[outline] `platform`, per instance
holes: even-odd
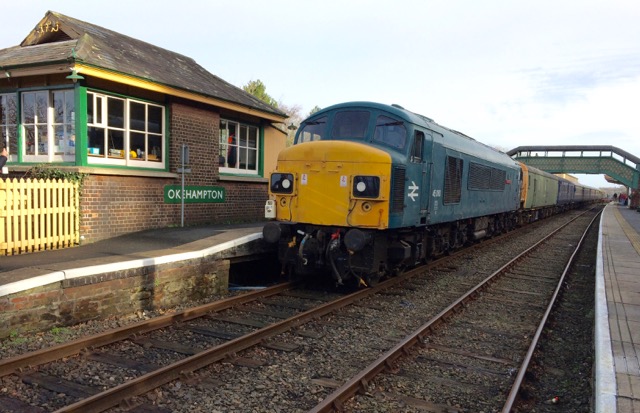
[[[73,248],[45,251],[19,255],[0,257],[0,298],[12,294],[68,279],[86,277],[122,270],[178,262],[210,255],[235,248],[262,238],[262,223],[155,229],[133,233]]]
[[[605,208],[601,222],[599,235],[596,289],[595,358],[595,413],[623,413],[640,412],[640,212],[612,203]]]

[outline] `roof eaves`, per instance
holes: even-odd
[[[78,73],[132,86],[161,93],[217,106],[258,117],[277,122],[283,122],[287,115],[278,111],[267,111],[257,107],[248,106],[238,102],[224,99],[216,96],[209,95],[163,83],[149,79],[100,67],[92,66],[78,62],[75,67]]]

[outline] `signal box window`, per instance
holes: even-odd
[[[105,164],[165,168],[162,162],[164,151],[164,107],[141,101],[87,92],[87,103],[88,163],[93,164]]]
[[[22,113],[22,127],[24,139],[22,151],[25,162],[38,162],[71,161],[75,160],[75,121],[74,115],[75,107],[73,90],[63,90],[49,91],[43,90],[22,93],[21,105]]]
[[[219,164],[220,172],[225,173],[251,175],[257,175],[259,172],[259,162],[258,158],[260,145],[259,136],[259,129],[254,126],[228,120],[221,120],[220,125],[220,130],[219,145],[220,149],[219,158]]]
[[[18,121],[17,98],[17,94],[0,94],[0,147],[6,146],[8,150],[9,156],[8,160],[13,161],[17,159],[17,148],[18,143],[17,138],[17,127]]]

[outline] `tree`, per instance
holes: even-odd
[[[292,145],[294,140],[296,131],[303,119],[321,110],[319,106],[314,106],[308,115],[304,117],[301,113],[301,105],[292,105],[290,106],[281,101],[278,102],[269,95],[266,91],[266,85],[259,79],[257,80],[252,80],[242,87],[243,90],[264,102],[278,109],[288,115],[283,124],[282,130],[287,133],[287,146]]]
[[[309,117],[310,116],[320,111],[322,109],[317,105],[313,107],[309,113]]]
[[[292,145],[294,140],[296,131],[298,128],[303,118],[301,114],[301,105],[295,105],[289,106],[280,101],[278,104],[278,108],[288,115],[285,121],[285,130],[287,133],[287,146]]]
[[[303,120],[308,117],[321,110],[321,108],[316,105],[305,117],[301,113],[301,106],[296,104],[291,106],[287,105],[280,100],[277,107],[288,115],[287,119],[285,121],[285,125],[287,133],[287,146],[292,145],[294,140],[296,131],[299,127]]]
[[[259,80],[252,80],[242,87],[243,90],[249,93],[264,102],[274,107],[278,108],[278,102],[269,95],[266,91],[266,87],[262,81],[258,79]]]

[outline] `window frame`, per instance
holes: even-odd
[[[259,126],[223,118],[221,117],[219,131],[219,148],[218,165],[220,174],[244,175],[259,176],[261,169],[261,132]],[[228,160],[235,155],[235,166],[229,166]]]
[[[166,107],[156,103],[128,97],[108,94],[93,90],[87,90],[87,108],[86,124],[87,132],[87,165],[108,165],[157,169],[165,169],[166,149]],[[144,110],[144,118],[142,122],[144,129],[136,127],[131,123],[137,121],[131,112],[139,104]],[[150,128],[150,108],[158,108],[160,112],[159,119],[160,127]],[[114,107],[118,102],[122,102],[122,118],[120,119]],[[142,138],[142,143],[135,145],[134,141],[136,135]]]
[[[412,144],[410,156],[410,162],[418,164],[423,162],[424,155],[425,135],[423,131],[415,131],[414,135],[414,139]]]
[[[0,147],[5,146],[7,147],[9,154],[8,162],[11,162],[16,160],[15,156],[19,153],[18,150],[19,141],[18,143],[19,107],[19,98],[17,93],[0,93]],[[13,114],[10,106],[9,99],[11,99],[13,103]],[[9,119],[10,115],[13,119]]]
[[[21,155],[23,162],[34,163],[75,162],[75,151],[66,153],[64,146],[70,146],[69,142],[73,141],[75,147],[75,120],[76,106],[74,90],[70,88],[60,89],[43,89],[23,91],[18,94],[19,110],[19,124],[17,129],[22,137],[19,144],[15,148]],[[61,94],[63,98],[62,115],[62,121],[58,121],[56,116],[57,104],[56,96]],[[38,109],[38,95],[45,95],[44,109]],[[32,96],[34,97],[34,107],[28,110],[25,101]],[[28,140],[28,130],[31,130],[34,138],[33,142]],[[56,137],[56,132],[62,128],[62,134]],[[34,119],[26,119],[31,113]],[[46,139],[46,143],[41,142]]]
[[[51,90],[51,95],[53,99],[51,108],[52,114],[51,126],[53,139],[52,144],[54,150],[53,157],[55,162],[60,156],[64,162],[75,162],[76,128],[76,122],[75,118],[77,114],[74,89]],[[58,108],[56,95],[62,98],[62,107]],[[61,109],[61,119],[57,119],[56,111]]]

